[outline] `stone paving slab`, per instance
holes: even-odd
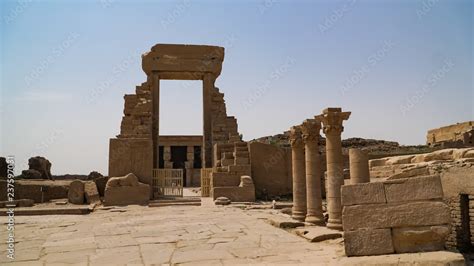
[[[330,229],[326,227],[320,226],[307,226],[309,227],[296,228],[295,231],[296,234],[310,241],[311,242],[319,242],[332,239],[342,238],[342,232],[340,231]]]
[[[202,207],[188,206],[179,206],[156,208],[141,206],[129,206],[122,209],[126,212],[112,212],[112,210],[100,210],[87,215],[68,215],[22,216],[16,217],[16,259],[13,263],[6,258],[6,244],[0,243],[0,265],[62,265],[66,264],[89,265],[158,265],[162,264],[207,265],[264,264],[336,265],[352,265],[352,262],[369,265],[373,262],[384,262],[384,257],[348,258],[344,256],[343,244],[340,239],[311,243],[297,235],[268,224],[263,217],[280,216],[273,210],[243,210],[229,206],[212,206],[204,203]],[[445,259],[433,252],[430,256],[407,254],[395,255],[386,261],[408,261],[412,259],[417,262],[428,261],[432,263],[439,257],[441,265],[459,261],[460,254],[444,252]]]
[[[267,220],[269,224],[278,228],[294,228],[304,226],[304,223],[299,221],[294,220],[290,218],[282,217],[278,216],[274,216],[272,217],[268,217],[268,219]]]

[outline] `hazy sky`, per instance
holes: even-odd
[[[135,86],[147,80],[141,66],[141,55],[157,43],[203,44],[224,46],[226,51],[222,74],[215,83],[225,95],[228,114],[237,117],[240,131],[246,140],[279,133],[330,106],[339,106],[354,113],[345,125],[344,137],[358,137],[391,140],[406,144],[424,144],[427,129],[474,119],[473,66],[473,1],[272,1],[113,1],[8,1],[1,1],[1,117],[0,156],[16,155],[17,173],[26,168],[28,157],[39,155],[47,157],[52,163],[52,174],[77,173],[86,174],[95,169],[107,175],[109,138],[119,134],[125,94],[135,93]],[[161,87],[160,134],[202,134],[202,99],[201,82],[163,81]]]

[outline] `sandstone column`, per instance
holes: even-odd
[[[348,119],[351,113],[349,112],[342,112],[342,108],[328,108],[323,111],[323,115],[317,116],[323,123],[323,130],[326,135],[327,176],[328,190],[326,193],[327,204],[327,208],[329,216],[327,227],[333,229],[342,230],[342,216],[341,193],[341,187],[344,183],[343,168],[342,146],[341,135],[343,129],[342,122]]]
[[[152,92],[151,90],[152,98],[152,132],[151,137],[152,135],[153,151],[153,168],[159,168],[159,110],[160,88],[160,80],[158,74],[153,74],[152,87]]]
[[[305,146],[305,161],[306,183],[307,205],[307,213],[305,221],[312,224],[323,225],[325,224],[322,208],[321,181],[321,159],[319,153],[319,141],[321,125],[321,121],[314,119],[308,119],[301,125],[302,136]]]
[[[303,145],[301,128],[299,126],[291,127],[290,134],[290,141],[292,149],[292,167],[293,189],[293,200],[292,217],[297,220],[301,221],[305,221],[306,211],[306,191],[305,170],[304,145]]]
[[[368,152],[360,149],[351,148],[353,149],[349,149],[350,172],[350,178],[351,184],[366,183],[370,182],[370,176],[368,158]]]
[[[212,94],[214,89],[215,77],[210,73],[205,73],[203,79],[203,141],[202,154],[203,168],[209,168],[213,167],[212,158],[212,98]]]

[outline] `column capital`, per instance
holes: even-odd
[[[305,143],[310,142],[315,142],[319,141],[321,126],[321,121],[318,119],[306,119],[300,127],[302,132],[302,137]]]
[[[320,120],[323,124],[323,130],[325,134],[340,134],[342,133],[344,129],[343,125],[342,125],[344,120],[348,120],[351,114],[351,112],[342,112],[342,108],[328,108],[322,111],[324,112],[321,115],[315,116],[315,119]]]
[[[293,126],[290,130],[290,143],[293,148],[303,147],[302,131],[300,126]]]

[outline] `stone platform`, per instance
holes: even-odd
[[[29,207],[18,207],[14,208],[14,216],[26,216],[49,215],[79,215],[88,214],[94,210],[96,204],[83,205],[79,205],[71,204],[67,203],[67,199],[56,199],[46,203],[38,203],[33,206]],[[8,208],[0,208],[0,216],[8,216]]]
[[[151,208],[145,206],[111,207],[98,208],[88,215],[36,216],[20,216],[15,218],[15,240],[16,260],[13,265],[41,265],[60,264],[99,265],[135,264],[140,265],[160,264],[211,265],[261,264],[340,265],[379,265],[387,263],[404,262],[408,265],[463,265],[463,257],[458,253],[443,252],[350,258],[345,257],[343,245],[339,239],[311,243],[303,238],[268,224],[264,219],[276,215],[277,210],[244,210],[230,206],[212,206],[211,201],[204,200],[201,207],[194,206]],[[7,247],[5,243],[0,243],[0,265],[10,265],[5,253]]]

